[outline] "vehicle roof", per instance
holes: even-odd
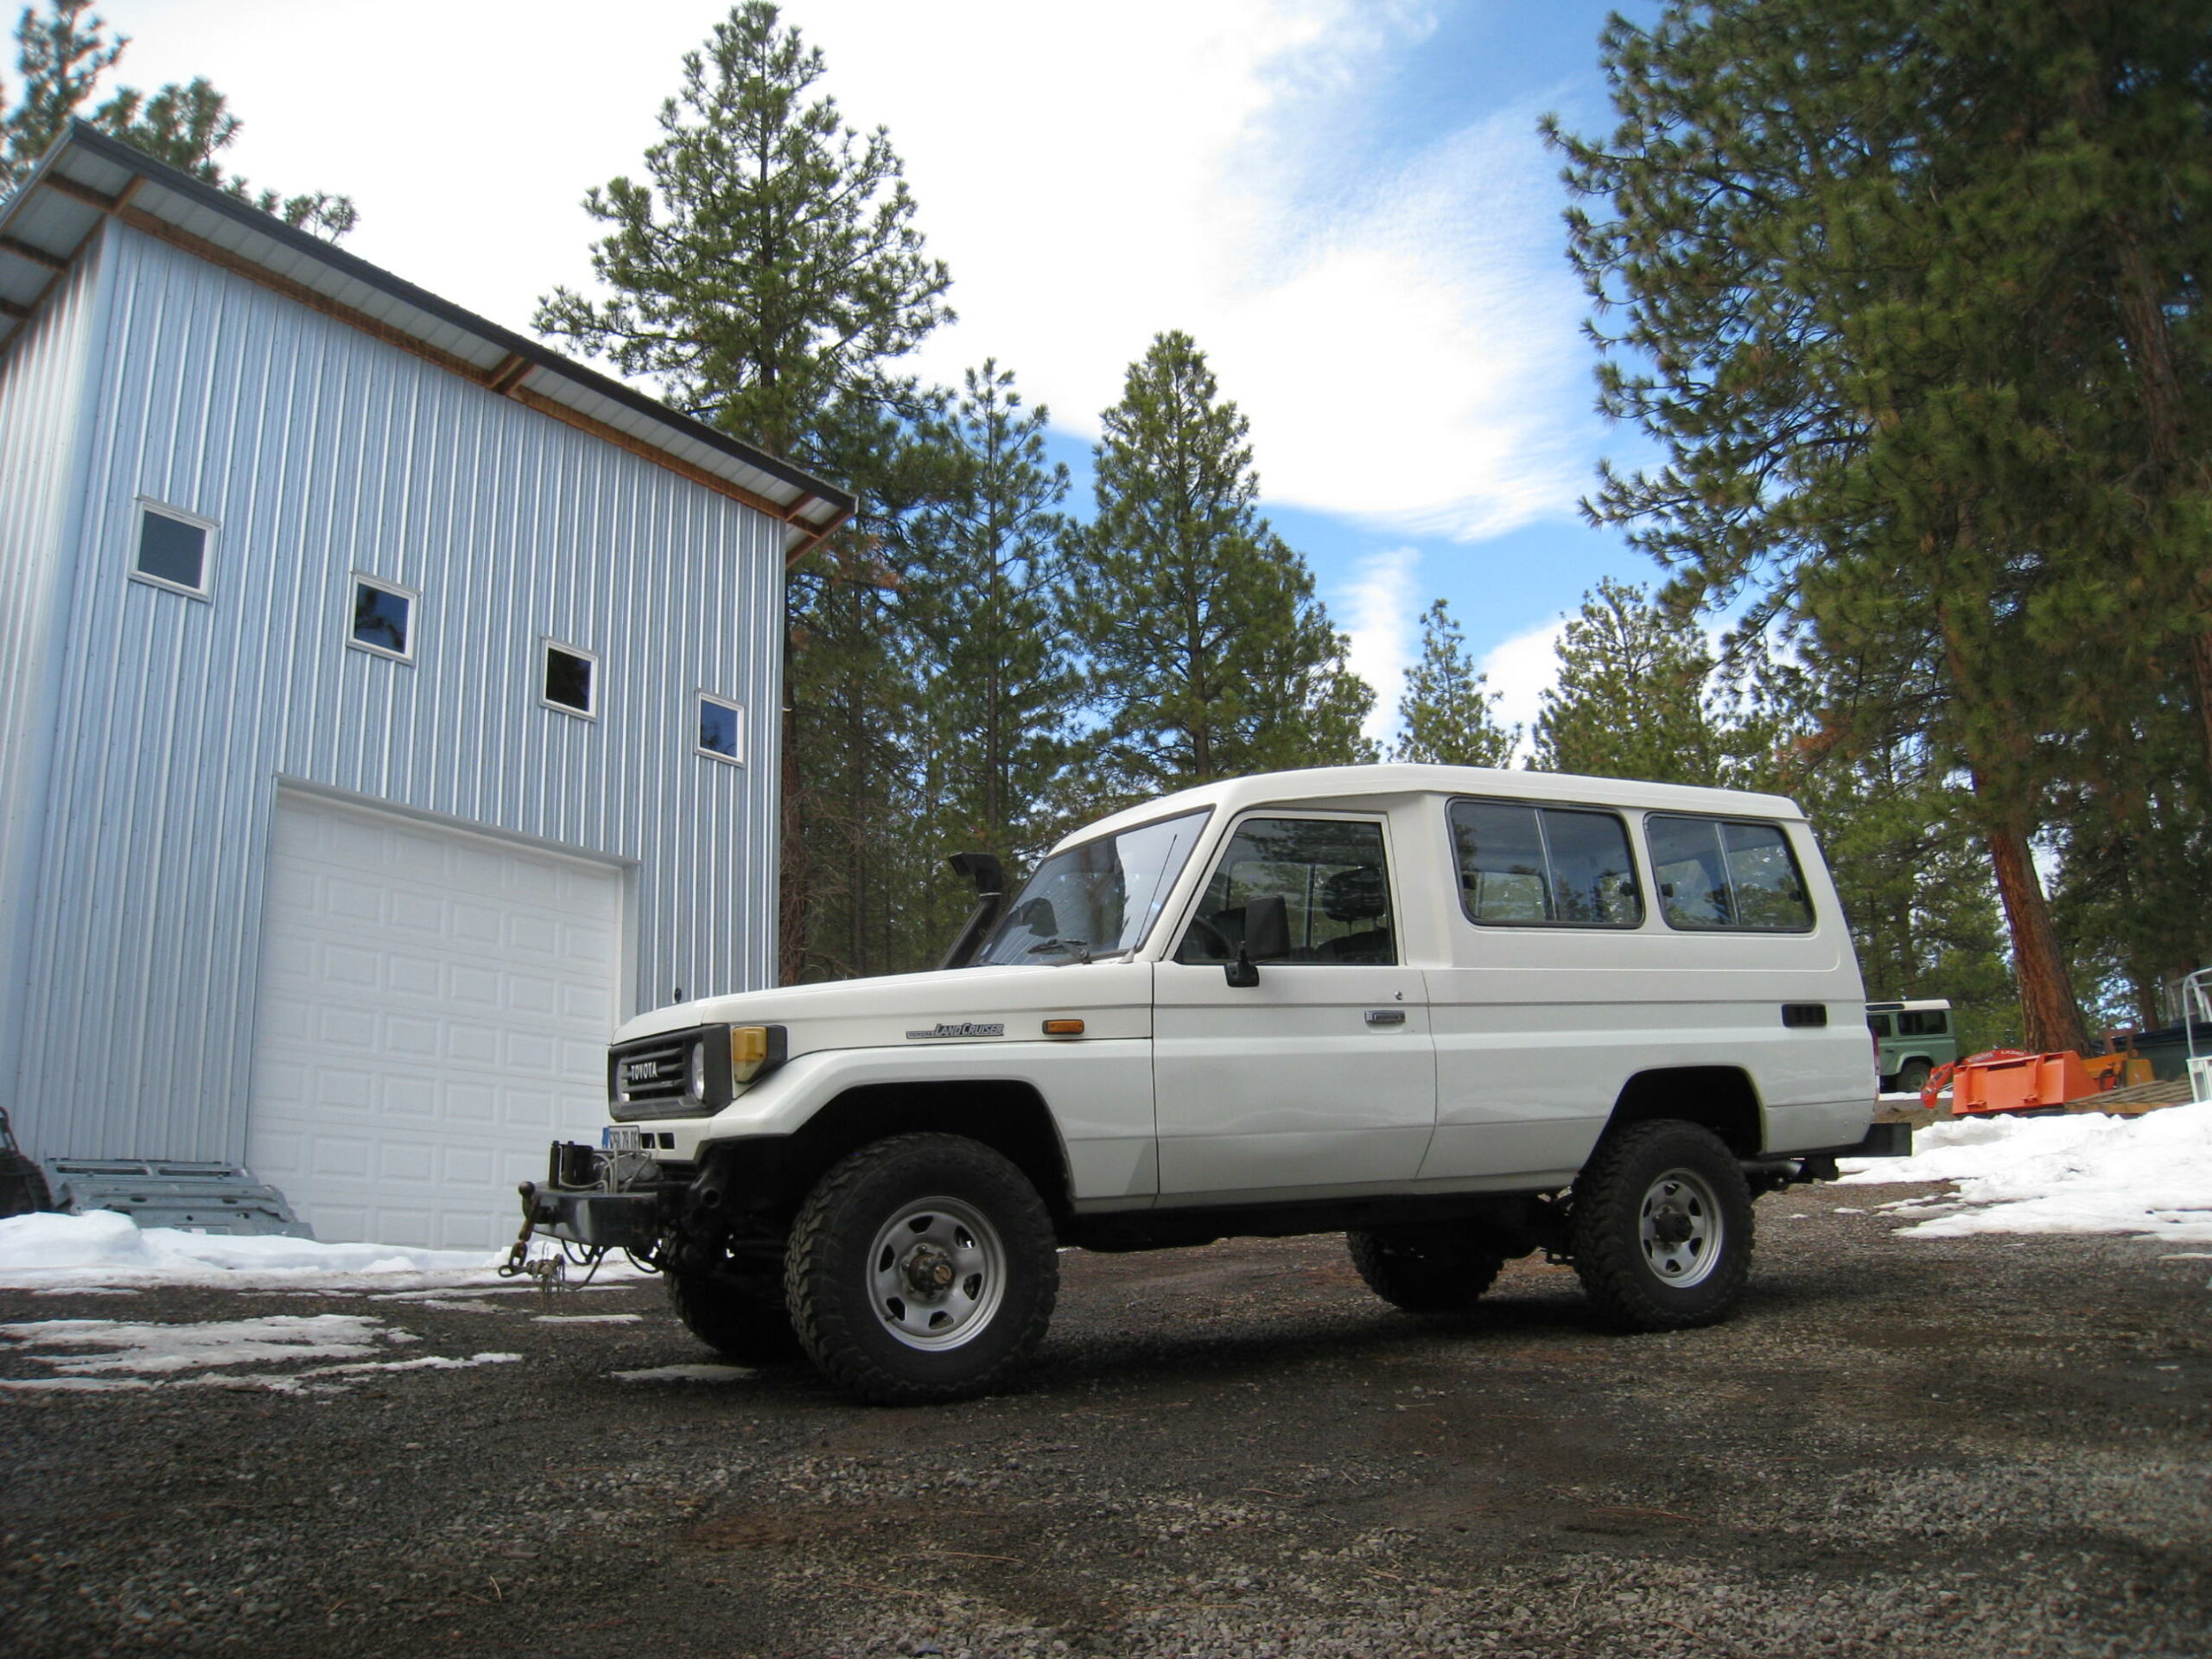
[[[1755,792],[1542,772],[1434,765],[1377,764],[1294,770],[1220,780],[1154,799],[1078,830],[1063,840],[1061,847],[1201,807],[1222,807],[1233,813],[1258,805],[1288,803],[1373,810],[1412,796],[1503,797],[1518,800],[1659,810],[1675,810],[1804,822],[1804,812],[1789,798]]]
[[[1937,999],[1871,1001],[1866,1005],[1868,1012],[1929,1011],[1950,1011],[1952,1005],[1948,999]]]

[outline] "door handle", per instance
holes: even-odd
[[[1370,1027],[1392,1027],[1404,1025],[1406,1019],[1405,1010],[1397,1008],[1368,1010],[1364,1014],[1365,1022]]]

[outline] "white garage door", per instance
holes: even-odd
[[[594,1139],[604,1113],[604,1046],[618,1018],[624,880],[620,869],[371,810],[288,794],[279,798],[267,887],[247,1161],[257,1178],[279,1186],[321,1239],[487,1249],[511,1238],[520,1220],[515,1184],[542,1176],[551,1139]]]

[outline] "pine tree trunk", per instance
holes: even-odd
[[[2086,1049],[2086,1034],[2051,924],[2047,902],[2033,861],[2028,837],[2013,827],[1988,830],[1986,838],[2010,932],[2026,1048],[2036,1052]]]
[[[2086,1049],[2086,1036],[2068,970],[2050,921],[2048,903],[2032,860],[2027,817],[2017,806],[2018,782],[2008,791],[1993,783],[1989,769],[1974,759],[1969,741],[1969,776],[2008,929],[2026,1048],[2037,1052]],[[1971,709],[1975,683],[1948,605],[1938,603],[1953,697]],[[1997,776],[2017,778],[2024,756],[2015,753],[2009,774],[2000,763]],[[2012,747],[2024,749],[2026,738],[2015,733]],[[1962,521],[1961,541],[1971,536],[1971,528]]]

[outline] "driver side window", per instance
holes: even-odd
[[[1185,964],[1233,962],[1246,937],[1246,923],[1255,904],[1279,899],[1284,908],[1290,944],[1288,956],[1255,958],[1292,964],[1394,965],[1398,960],[1382,835],[1380,823],[1319,819],[1255,818],[1243,822],[1223,853],[1174,957]]]

